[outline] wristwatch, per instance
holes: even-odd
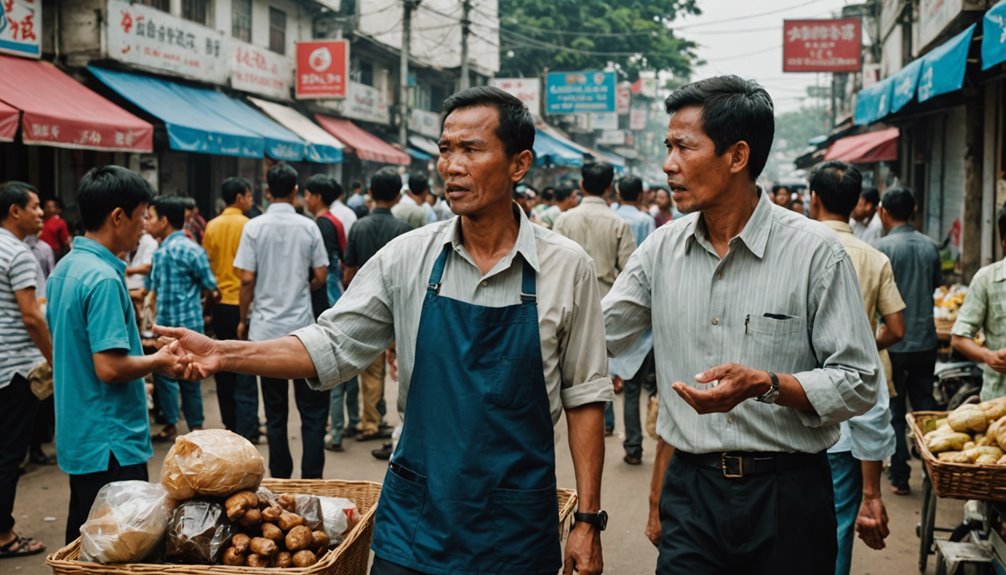
[[[574,523],[584,522],[592,525],[598,529],[598,531],[605,531],[608,519],[608,515],[605,510],[601,510],[596,513],[591,513],[575,512],[573,515]]]
[[[774,372],[768,371],[767,372],[771,380],[771,384],[769,390],[757,397],[755,401],[768,404],[775,404],[778,399],[780,392],[780,384],[778,376]]]

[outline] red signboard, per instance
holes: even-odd
[[[297,55],[296,62],[296,99],[345,98],[347,93],[349,65],[349,46],[347,40],[329,40],[325,41],[296,42]]]
[[[862,24],[859,18],[842,18],[844,19],[784,20],[783,72],[858,72],[862,64]]]

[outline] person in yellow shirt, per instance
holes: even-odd
[[[233,265],[244,226],[250,219],[243,214],[254,204],[251,184],[245,178],[231,177],[224,181],[221,188],[221,196],[227,206],[220,215],[213,219],[206,225],[203,241],[203,246],[209,258],[212,271],[217,280],[220,298],[213,308],[212,325],[215,336],[219,339],[236,339],[240,317],[239,304],[240,275]],[[215,376],[218,402],[222,420],[226,428],[257,444],[259,436],[258,413],[258,390],[255,378],[234,373],[220,372]]]

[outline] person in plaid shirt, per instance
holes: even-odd
[[[157,199],[148,207],[147,231],[162,243],[153,256],[153,267],[147,279],[147,289],[154,293],[157,325],[185,327],[201,333],[204,329],[203,310],[201,292],[207,292],[215,299],[220,295],[205,250],[186,236],[184,232],[186,205],[182,197],[164,197]],[[200,381],[178,380],[155,373],[155,388],[166,426],[151,438],[155,441],[173,441],[177,431],[179,392],[187,426],[190,430],[201,429],[204,421]]]

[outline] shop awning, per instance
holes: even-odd
[[[824,156],[824,160],[839,160],[854,164],[866,164],[884,161],[893,161],[897,159],[897,143],[899,135],[899,128],[889,128],[884,130],[845,137],[837,140],[831,144]]]
[[[149,152],[153,150],[153,126],[124,110],[83,85],[48,62],[0,55],[0,100],[21,112],[22,141],[27,144],[37,144],[68,148],[110,151]],[[0,112],[0,134],[5,134],[10,128],[2,129],[11,121],[9,115]]]
[[[614,153],[598,150],[597,153],[602,161],[612,164],[616,171],[619,172],[624,171],[625,167],[625,159]]]
[[[197,88],[148,76],[90,66],[88,68],[99,80],[137,106],[164,122],[169,140],[169,145],[173,150],[253,158],[264,157],[265,140],[251,130],[226,119],[213,111],[217,105],[228,106],[224,101],[231,98],[212,90]]]
[[[350,120],[336,118],[320,114],[316,114],[315,118],[322,127],[341,142],[360,159],[380,163],[388,164],[407,165],[411,163],[409,155],[392,146],[370,133],[360,128]]]
[[[250,101],[267,115],[277,122],[296,134],[307,143],[305,157],[307,161],[318,163],[339,163],[343,161],[343,145],[336,139],[305,116],[288,106],[271,102],[252,97],[248,97]]]
[[[563,143],[550,133],[543,131],[539,127],[536,131],[536,135],[533,148],[536,156],[535,165],[548,165],[564,167],[579,167],[583,165],[583,154]]]
[[[962,89],[966,69],[968,53],[973,35],[977,24],[973,24],[964,31],[928,53],[922,59],[917,96],[920,103],[942,94]]]
[[[408,137],[408,141],[410,146],[432,157],[439,156],[439,146],[437,142],[425,137],[413,134]]]
[[[0,142],[10,142],[14,141],[18,125],[20,111],[1,102],[0,103]]]
[[[407,148],[407,153],[412,159],[422,161],[430,161],[434,159],[434,157],[410,145]]]
[[[999,63],[1006,61],[1006,0],[1002,0],[987,10],[983,18],[983,30],[981,51],[982,65],[982,70],[986,70]]]
[[[893,82],[891,76],[867,88],[861,90],[857,93],[853,118],[854,125],[868,125],[886,116],[889,112],[889,107],[893,92]]]
[[[892,90],[891,103],[889,109],[889,113],[896,113],[914,99],[917,87],[922,63],[922,59],[917,59],[895,74],[891,76],[893,85]]]

